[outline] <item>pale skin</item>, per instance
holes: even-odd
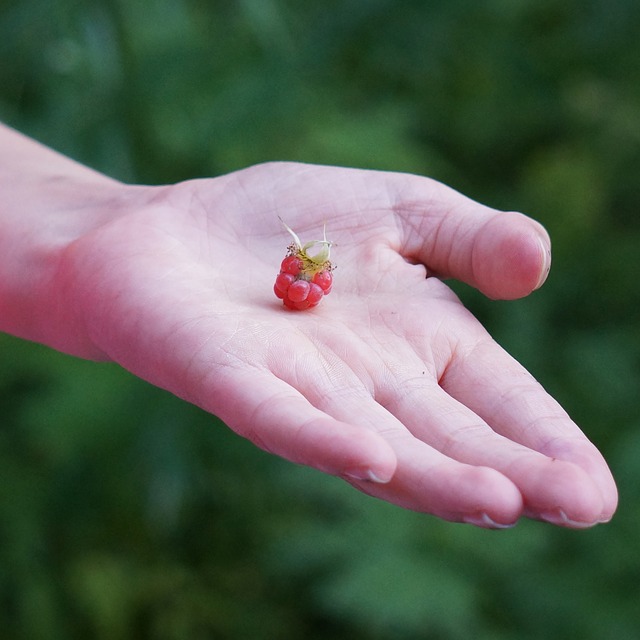
[[[220,417],[233,430],[274,454],[343,478],[363,492],[407,508],[488,528],[511,526],[524,516],[578,529],[610,520],[617,505],[616,487],[603,457],[561,407],[526,370],[497,345],[442,279],[464,280],[493,299],[513,299],[527,295],[544,283],[550,264],[550,240],[541,225],[519,213],[497,211],[477,203],[431,179],[410,175],[288,163],[268,163],[220,177],[163,186],[128,186],[77,164],[0,124],[0,329],[82,358],[115,361],[134,374]],[[273,294],[272,285],[291,238],[277,219],[280,215],[303,241],[321,239],[325,222],[336,268],[333,291],[314,310],[288,311]]]

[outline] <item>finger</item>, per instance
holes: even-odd
[[[497,528],[513,526],[522,513],[522,498],[519,491],[510,480],[493,469],[461,463],[446,456],[412,436],[400,421],[372,398],[358,395],[337,398],[334,394],[324,393],[319,389],[317,400],[323,410],[344,422],[354,421],[372,431],[382,435],[393,448],[398,460],[397,469],[392,479],[383,485],[355,481],[351,477],[347,479],[365,493],[412,510],[428,513],[452,521],[472,523],[482,527]]]
[[[519,490],[508,478],[491,468],[464,464],[438,454],[436,450],[408,434],[393,443],[398,457],[398,468],[392,480],[384,485],[349,480],[351,484],[367,494],[408,509],[433,515],[452,522],[461,522],[487,528],[499,529],[513,527],[523,513],[523,502]]]
[[[216,398],[199,404],[222,419],[228,426],[263,449],[294,462],[310,466],[330,474],[376,482],[387,482],[393,476],[396,466],[396,455],[382,437],[358,425],[338,420],[315,408],[295,389],[269,372],[257,370],[227,372],[216,379]]]
[[[483,469],[459,463],[448,458],[410,436],[398,421],[370,398],[339,398],[318,388],[318,399],[327,399],[325,410],[317,409],[285,382],[267,374],[259,377],[250,375],[250,391],[239,398],[233,398],[233,389],[248,387],[248,380],[236,379],[230,382],[231,390],[222,406],[218,405],[214,411],[230,426],[262,448],[294,462],[307,465],[343,478],[364,492],[406,508],[431,514],[453,521],[467,522],[484,527],[498,528],[514,525],[522,511],[522,502],[519,492],[508,479],[491,469]]]
[[[492,299],[513,299],[527,295],[544,283],[550,269],[551,253],[549,236],[541,224],[520,213],[498,211],[482,205],[439,183],[422,178],[405,176],[403,182],[398,178],[393,208],[403,226],[403,255],[423,263],[438,275],[459,279],[477,288]]]
[[[409,434],[403,424],[372,397],[373,378],[387,380],[393,368],[391,362],[372,353],[365,342],[356,333],[343,331],[331,337],[331,346],[319,351],[316,347],[308,350],[297,348],[294,353],[282,348],[271,366],[290,384],[305,391],[305,395],[313,406],[344,424],[356,425],[383,437],[394,450],[398,462],[396,472],[391,480],[383,486],[350,481],[365,492],[406,508],[433,514],[446,519],[496,527],[513,525],[522,512],[522,497],[511,481],[493,469],[479,468],[452,460]],[[320,340],[330,329],[324,325],[315,328],[316,336]],[[403,392],[391,381],[391,395]],[[400,345],[400,349],[407,358],[411,356]],[[401,353],[395,349],[395,358],[402,358]],[[348,354],[349,366],[344,363]]]
[[[617,490],[611,473],[601,454],[560,406],[523,367],[492,341],[480,342],[473,350],[453,361],[440,381],[443,388],[483,419],[497,432],[509,439],[546,456],[552,460],[569,462],[584,472],[582,476],[576,475],[571,482],[576,498],[588,491],[598,492],[599,501],[594,495],[591,509],[570,509],[568,503],[549,505],[550,510],[545,515],[545,519],[563,523],[566,519],[584,523],[606,521],[612,517],[617,505]]]
[[[526,515],[547,520],[557,511],[565,514],[564,522],[556,523],[577,527],[590,526],[598,521],[603,505],[602,497],[596,485],[584,470],[572,463],[553,459],[496,433],[474,412],[451,397],[436,384],[426,389],[424,384],[406,391],[401,400],[393,407],[393,411],[409,428],[415,435],[448,456],[465,463],[493,468],[512,480],[523,496]]]

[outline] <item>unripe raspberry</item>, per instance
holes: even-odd
[[[323,240],[312,241],[302,245],[297,235],[283,221],[283,224],[295,241],[288,247],[288,253],[282,261],[280,267],[280,272],[276,278],[274,286],[274,293],[278,298],[283,300],[283,305],[291,309],[302,310],[316,306],[331,290],[333,278],[331,272],[333,267],[329,259],[331,242],[327,240],[325,235]]]

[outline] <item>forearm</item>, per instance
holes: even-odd
[[[68,299],[59,299],[56,295],[60,284],[57,280],[62,255],[78,237],[91,231],[117,212],[128,188],[120,183],[91,170],[0,124],[0,330],[72,352],[79,349],[65,348],[65,332],[74,332],[74,327],[62,325],[72,322],[72,310],[64,307],[73,303]]]

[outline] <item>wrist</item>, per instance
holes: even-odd
[[[130,187],[91,170],[7,128],[0,126],[0,330],[30,340],[43,343],[63,351],[84,357],[100,359],[101,353],[92,346],[75,319],[73,297],[61,281],[64,256],[76,241],[111,219],[122,214],[137,187]]]

